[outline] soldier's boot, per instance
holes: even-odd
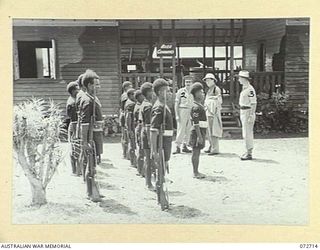
[[[241,157],[241,160],[252,160],[253,159],[252,155],[253,149],[248,149],[246,153]]]
[[[179,146],[177,146],[176,149],[176,151],[172,153],[175,154],[180,154],[181,152],[181,150]]]
[[[186,153],[190,153],[193,152],[189,149],[188,148],[186,145],[183,145],[183,147],[182,152]]]
[[[211,147],[210,145],[208,149],[203,152],[207,153],[210,153],[211,151]]]

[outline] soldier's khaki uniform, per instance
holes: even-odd
[[[141,134],[142,128],[142,121],[140,117],[140,110],[142,106],[142,103],[136,102],[135,106],[134,107],[134,113],[133,111],[134,117],[135,135],[136,142],[138,147],[138,153],[137,158],[138,162],[138,170],[139,174],[143,175],[144,155],[144,150],[143,150]]]
[[[80,148],[78,144],[78,148],[75,142],[77,141],[76,135],[77,123],[78,117],[76,107],[76,99],[71,96],[70,95],[67,101],[66,108],[67,115],[70,119],[70,123],[68,129],[68,140],[71,146],[71,153],[70,155],[71,159],[72,173],[75,174],[80,174],[80,172],[77,173],[78,169],[78,164],[79,164],[78,160],[80,153]]]
[[[219,138],[221,138],[223,133],[222,119],[221,115],[222,103],[222,99],[221,95],[216,95],[221,92],[219,88],[220,87],[215,86],[213,89],[209,89],[207,95],[206,94],[205,105],[206,113],[208,121],[208,134],[210,145],[211,153],[219,153],[220,149],[219,148]]]
[[[164,120],[165,122],[165,129],[163,132],[163,143],[164,157],[166,162],[170,161],[172,144],[173,128],[173,119],[171,111],[169,107],[168,106],[164,107],[164,106],[158,99],[153,106],[152,108],[151,115],[151,126],[150,130],[159,132],[163,123]],[[164,111],[165,109],[165,115],[164,119],[163,120]]]
[[[184,87],[180,89],[179,89],[176,95],[175,101],[178,105],[177,116],[178,114],[180,119],[177,123],[177,134],[175,144],[176,142],[177,147],[181,147],[181,144],[186,144],[189,138],[191,127],[190,113],[193,103],[193,96],[189,93],[185,87]]]
[[[98,98],[96,96],[95,101],[95,123],[93,126],[93,139],[95,143],[96,151],[96,155],[99,159],[101,154],[103,154],[103,127],[102,108],[101,104]],[[86,93],[81,97],[80,108],[80,117],[81,125],[82,129],[87,126],[89,126],[91,121],[91,117],[93,116],[93,105],[94,97],[89,94],[90,93]],[[86,138],[82,138],[82,140],[84,140],[88,141],[89,137],[89,129],[87,134],[82,133],[82,135],[86,136]]]
[[[136,167],[136,157],[135,153],[136,147],[136,142],[134,134],[135,134],[134,125],[134,112],[135,102],[129,99],[125,102],[124,110],[125,112],[125,127],[128,134],[127,136],[128,140],[128,146],[131,165],[132,166]],[[131,116],[131,125],[127,124],[127,117],[130,116]],[[129,128],[130,126],[132,130],[130,132]],[[130,136],[130,134],[133,134],[133,136]]]
[[[255,112],[252,112],[251,107],[252,109],[252,104],[256,104],[257,103],[257,99],[255,90],[252,85],[249,84],[249,86],[245,88],[244,86],[243,89],[240,94],[239,102],[240,108],[240,118],[242,125],[242,135],[245,141],[245,143],[246,149],[248,154],[252,154],[253,146],[254,131],[255,116]],[[251,120],[249,120],[249,116],[253,113],[253,116]]]

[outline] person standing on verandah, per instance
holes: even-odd
[[[207,73],[203,79],[206,83],[209,88],[207,92],[205,102],[205,106],[208,123],[208,134],[210,146],[208,150],[204,151],[210,155],[215,155],[220,153],[219,148],[219,140],[222,136],[223,131],[221,114],[222,104],[222,97],[220,88],[216,84],[217,80],[213,73]]]
[[[250,84],[250,80],[249,71],[243,70],[238,73],[239,82],[242,86],[242,90],[240,94],[239,102],[240,108],[240,118],[242,125],[242,135],[245,142],[246,152],[241,158],[241,160],[252,160],[252,159],[254,132],[255,115],[257,103],[257,99],[256,94],[254,87]]]

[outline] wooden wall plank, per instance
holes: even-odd
[[[54,39],[57,46],[57,50],[56,59],[58,63],[57,75],[58,79],[54,80],[46,79],[17,79],[14,83],[14,102],[16,103],[33,96],[38,97],[51,98],[61,104],[63,109],[68,96],[66,89],[67,83],[74,80],[88,68],[95,70],[100,77],[101,83],[101,88],[98,95],[102,104],[104,114],[117,113],[120,81],[118,69],[119,65],[117,52],[119,42],[118,27],[19,27],[13,28],[13,38],[17,41],[22,40],[26,41],[45,40],[49,40]]]

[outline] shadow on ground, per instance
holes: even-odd
[[[116,169],[112,163],[110,162],[102,162],[99,164],[99,168],[100,167],[103,169]]]
[[[279,164],[279,162],[274,160],[267,159],[263,159],[255,158],[252,160],[253,162],[262,163],[275,164]]]
[[[178,205],[180,206],[170,206],[170,207],[167,212],[173,216],[177,218],[185,219],[192,218],[196,217],[205,216],[205,215],[201,210],[194,208],[182,205]]]
[[[185,194],[185,193],[178,191],[168,191],[169,198],[171,196],[176,196],[174,197],[180,196],[184,196]]]
[[[223,176],[215,176],[207,175],[202,179],[198,179],[201,180],[212,182],[217,182],[221,183],[222,182],[226,182],[230,181],[230,180]]]
[[[99,184],[100,189],[115,190],[119,190],[119,188],[113,185],[103,182],[100,181]]]
[[[136,213],[132,211],[129,207],[123,205],[112,199],[108,199],[110,200],[104,200],[100,202],[99,206],[104,209],[103,210],[103,211],[109,213],[120,214],[135,215]]]
[[[214,157],[229,158],[239,158],[239,156],[237,154],[233,153],[221,153],[219,154],[214,156]]]

